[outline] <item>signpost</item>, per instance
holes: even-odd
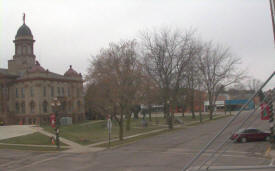
[[[108,132],[109,148],[110,146],[111,132],[112,126],[112,122],[110,118],[110,116],[108,116],[107,124]]]

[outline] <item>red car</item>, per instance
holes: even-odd
[[[252,128],[249,128],[245,129],[241,129],[232,135],[230,139],[235,141],[244,143],[250,141],[257,141],[264,140],[269,141],[270,139],[271,134],[267,132],[264,132],[258,129]]]

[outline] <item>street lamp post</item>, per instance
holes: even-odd
[[[58,112],[58,108],[61,104],[59,100],[56,98],[54,98],[51,104],[52,108],[53,107],[56,118],[56,129],[55,127],[56,135],[56,141],[57,149],[60,149],[59,132],[59,124],[60,126]]]

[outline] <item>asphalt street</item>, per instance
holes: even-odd
[[[86,171],[96,170],[111,171],[165,171],[182,170],[184,167],[195,155],[228,121],[231,117],[226,118],[213,121],[200,125],[190,127],[141,140],[130,144],[115,148],[97,152],[90,152],[78,154],[74,153],[58,153],[54,152],[50,153],[7,150],[0,150],[0,171],[22,171],[37,170],[46,171],[63,170],[69,171],[73,170]],[[264,155],[268,146],[268,142],[233,143],[230,141],[222,150],[227,150],[220,155],[215,155],[217,159],[211,165],[218,166],[236,166],[259,165],[269,165],[272,160]],[[198,166],[210,156],[220,143],[224,142],[225,138],[229,136],[245,118],[249,113],[246,112],[235,121],[232,124],[226,132],[219,138],[214,143],[199,159],[193,166]],[[264,130],[268,130],[268,121],[261,121],[259,113],[249,120],[245,126],[260,128]]]

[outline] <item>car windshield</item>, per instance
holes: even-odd
[[[243,129],[239,129],[236,133],[242,133],[247,129],[241,128]]]

